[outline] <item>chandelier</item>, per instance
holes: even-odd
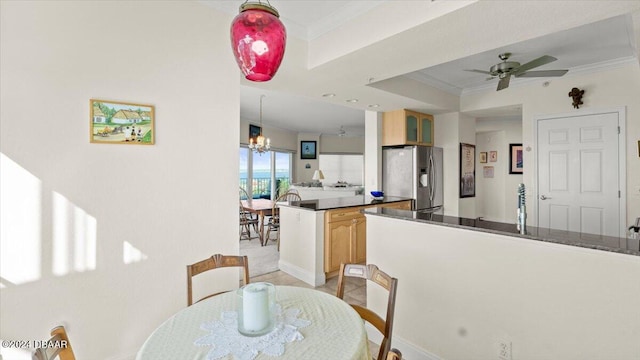
[[[270,138],[265,138],[262,134],[263,129],[262,118],[262,99],[266,96],[261,94],[260,99],[260,111],[259,115],[260,121],[260,132],[256,139],[254,144],[254,138],[250,138],[248,147],[257,153],[261,154],[270,150]]]
[[[268,81],[272,79],[279,67],[283,58],[286,44],[286,29],[280,20],[278,11],[266,0],[266,5],[261,0],[251,2],[247,0],[239,8],[240,13],[233,20],[231,26],[231,44],[237,64],[247,80],[258,82]]]

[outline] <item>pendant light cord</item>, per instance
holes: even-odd
[[[263,94],[263,95],[260,96],[260,115],[259,113],[260,119],[260,135],[262,136],[263,127],[262,120],[262,99],[267,96]]]

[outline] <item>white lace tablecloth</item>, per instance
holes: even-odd
[[[333,295],[310,289],[286,286],[276,286],[276,301],[281,307],[283,313],[288,313],[290,326],[287,340],[272,342],[270,346],[260,345],[261,350],[250,354],[243,353],[246,358],[280,360],[290,359],[301,360],[322,359],[343,360],[371,360],[364,324],[358,314],[346,303]],[[216,338],[211,338],[222,322],[232,321],[236,308],[235,292],[229,292],[212,297],[181,310],[154,331],[137,354],[136,360],[206,360],[211,359],[240,360],[220,346]],[[284,347],[284,353],[280,356],[275,356],[279,351],[275,346],[279,343]],[[295,323],[295,319],[308,320],[310,325],[303,321]],[[227,352],[225,356],[218,351]]]

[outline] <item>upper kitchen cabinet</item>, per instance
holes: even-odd
[[[433,116],[409,110],[402,109],[383,113],[382,136],[382,146],[403,145],[423,145],[432,146],[434,138],[433,135]]]

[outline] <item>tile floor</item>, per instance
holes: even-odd
[[[330,279],[322,286],[314,287],[282,271],[276,271],[274,272],[250,278],[250,282],[268,282],[277,285],[283,285],[296,286],[308,288],[313,288],[330,294],[335,295],[337,291],[337,283],[338,277],[334,277]],[[346,280],[345,287],[344,300],[349,303],[364,306],[366,306],[366,279],[354,278],[349,278]]]

